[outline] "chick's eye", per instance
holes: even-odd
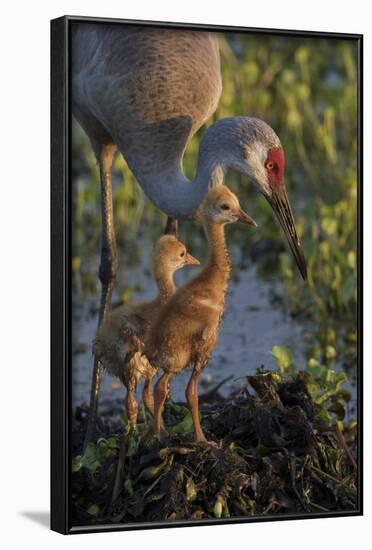
[[[185,251],[182,251],[180,255],[181,258],[185,256]]]
[[[266,164],[266,169],[270,171],[274,169],[274,162],[270,161],[269,160]]]
[[[223,204],[219,207],[223,210],[229,210],[230,208],[230,206],[229,205],[224,203],[225,204]]]

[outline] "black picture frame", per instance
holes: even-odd
[[[213,25],[157,22],[92,17],[64,16],[51,21],[51,529],[62,534],[72,534],[90,532],[118,531],[172,527],[288,520],[363,515],[363,308],[363,114],[363,35],[338,33]],[[357,397],[358,436],[358,509],[349,512],[313,513],[277,516],[250,517],[202,520],[142,523],[71,527],[70,493],[71,361],[71,208],[70,171],[71,121],[70,82],[70,27],[72,22],[88,22],[124,25],[139,25],[175,29],[196,29],[200,30],[278,35],[292,37],[304,37],[335,38],[356,41],[358,46],[358,195],[357,199],[358,217],[358,368]]]

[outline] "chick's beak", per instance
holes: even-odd
[[[241,223],[252,225],[252,226],[257,227],[257,224],[254,219],[249,216],[244,210],[240,208],[237,214],[237,221]]]
[[[200,265],[200,264],[199,260],[198,260],[190,254],[188,253],[186,254],[185,265]]]

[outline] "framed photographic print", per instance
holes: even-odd
[[[355,515],[362,515],[362,301],[361,205],[362,197],[362,35],[115,20],[83,17],[62,17],[51,22],[52,148],[52,287],[51,486],[52,530],[68,533]]]

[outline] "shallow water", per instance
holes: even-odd
[[[229,394],[233,388],[244,382],[243,377],[254,372],[262,364],[267,368],[275,368],[276,362],[270,351],[274,345],[285,345],[291,349],[297,366],[301,368],[305,366],[304,346],[302,339],[303,327],[296,321],[285,315],[281,309],[275,309],[270,301],[269,293],[272,286],[258,278],[255,267],[239,271],[239,280],[230,282],[226,303],[225,313],[220,329],[219,341],[210,361],[201,378],[201,395],[230,375],[232,378],[222,386],[220,392],[224,395]],[[89,400],[92,366],[91,343],[94,337],[97,325],[97,316],[90,313],[88,302],[84,306],[74,308],[73,323],[73,348],[81,352],[73,354],[72,365],[72,404],[75,406]],[[125,276],[127,284],[139,283],[144,290],[135,295],[135,302],[154,297],[155,289],[150,277],[137,268],[126,271]],[[117,381],[105,373],[100,398],[102,403],[124,395],[124,390]],[[171,386],[173,400],[184,401],[184,391],[191,370],[187,370],[174,377]],[[195,268],[189,268],[177,273],[177,283],[181,284],[186,280],[195,275]]]

